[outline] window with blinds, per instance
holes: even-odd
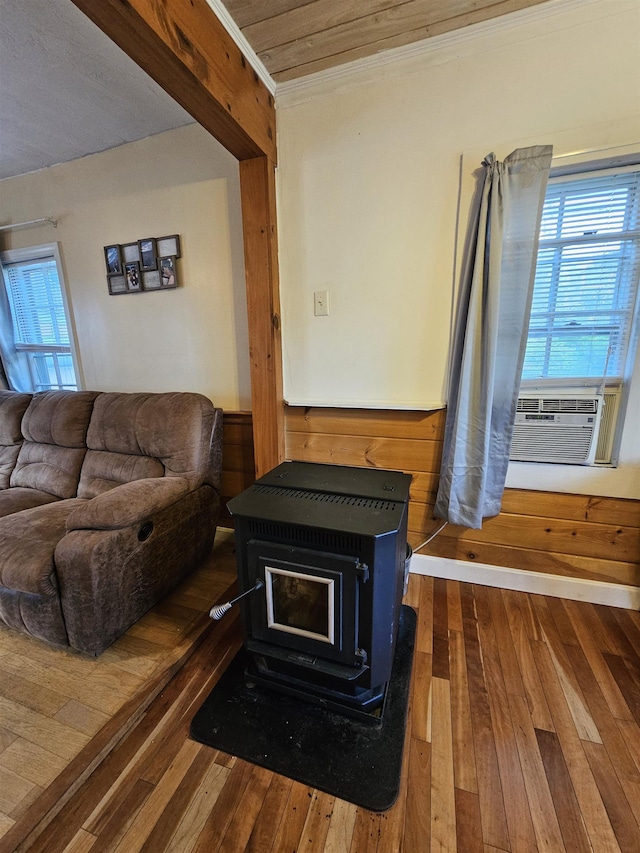
[[[34,391],[57,389],[76,390],[77,386],[67,316],[56,258],[53,254],[13,261],[5,259],[3,263],[4,278],[12,317],[15,350],[27,356]],[[28,250],[21,250],[21,254],[28,254]]]
[[[623,379],[631,341],[640,270],[640,170],[617,173],[554,179],[549,182],[543,212],[531,315],[522,379],[527,380],[568,380],[582,384]]]

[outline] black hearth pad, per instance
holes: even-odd
[[[382,723],[378,725],[352,718],[270,689],[257,686],[251,689],[245,687],[244,670],[248,659],[243,649],[238,653],[193,719],[190,732],[194,740],[268,769],[372,811],[384,811],[394,803],[398,795],[416,628],[416,614],[410,607],[402,605],[392,675],[388,686]]]

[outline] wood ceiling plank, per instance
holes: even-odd
[[[405,0],[369,0],[364,4],[359,0],[315,0],[298,6],[243,27],[242,31],[254,50],[258,52],[299,39],[304,39],[314,34],[318,34],[337,26],[351,22],[374,18],[380,13],[405,4]]]
[[[326,25],[315,31],[310,27],[306,36],[279,45],[268,51],[257,51],[261,59],[268,61],[273,69],[279,71],[286,67],[336,54],[405,33],[419,31],[452,19],[463,19],[468,13],[496,5],[492,0],[416,0],[410,0],[402,5],[390,7],[331,26]],[[316,0],[321,6],[331,4],[334,0]],[[321,21],[316,21],[315,26],[321,26]],[[283,39],[287,35],[286,28],[283,33]]]
[[[357,28],[350,24],[339,28],[338,38],[321,50],[308,45],[306,40],[300,40],[259,54],[262,61],[275,80],[279,83],[315,73],[376,54],[459,29],[513,12],[532,7],[547,0],[502,0],[500,2],[472,10],[466,13],[431,24],[420,23],[411,28],[383,37],[378,29],[374,28],[370,30],[372,40],[367,42],[357,35]],[[346,28],[355,29],[355,38],[360,46],[356,46],[350,41]]]
[[[241,28],[265,19],[269,19],[275,16],[309,4],[314,0],[266,0],[221,0],[237,25]]]
[[[71,0],[81,10],[225,147],[241,161],[265,154],[276,163],[275,114],[273,98],[205,0],[190,0],[189,4],[176,0],[106,0],[98,4],[91,0]]]

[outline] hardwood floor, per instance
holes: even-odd
[[[240,632],[235,610],[205,631],[197,648],[153,699],[121,708],[109,724],[128,714],[129,723],[117,722],[122,736],[99,755],[91,770],[68,798],[65,770],[40,797],[67,800],[53,820],[23,844],[19,840],[33,823],[37,800],[0,842],[0,853],[30,849],[34,853],[162,853],[212,853],[216,851],[362,853],[449,851],[492,853],[503,851],[635,851],[640,849],[640,615],[634,612],[412,575],[406,599],[419,613],[401,788],[397,803],[385,813],[373,813],[189,740],[189,721],[240,645]]]

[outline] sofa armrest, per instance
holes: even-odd
[[[56,547],[54,557],[62,610],[69,645],[87,654],[98,655],[211,553],[220,505],[219,496],[212,487],[205,485],[175,501],[165,493],[167,506],[137,522],[117,528],[84,528],[68,530]],[[125,495],[135,493],[132,487],[145,481],[136,481],[98,496],[82,506],[85,516],[78,515],[79,522],[88,523],[91,518],[90,504],[104,505],[104,498],[123,489]],[[157,479],[161,489],[174,490],[176,486],[162,485],[178,478]]]
[[[190,490],[188,482],[180,477],[164,477],[142,479],[120,485],[89,500],[70,514],[66,524],[67,531],[87,529],[102,530],[116,530],[134,525],[146,519],[183,498]]]

